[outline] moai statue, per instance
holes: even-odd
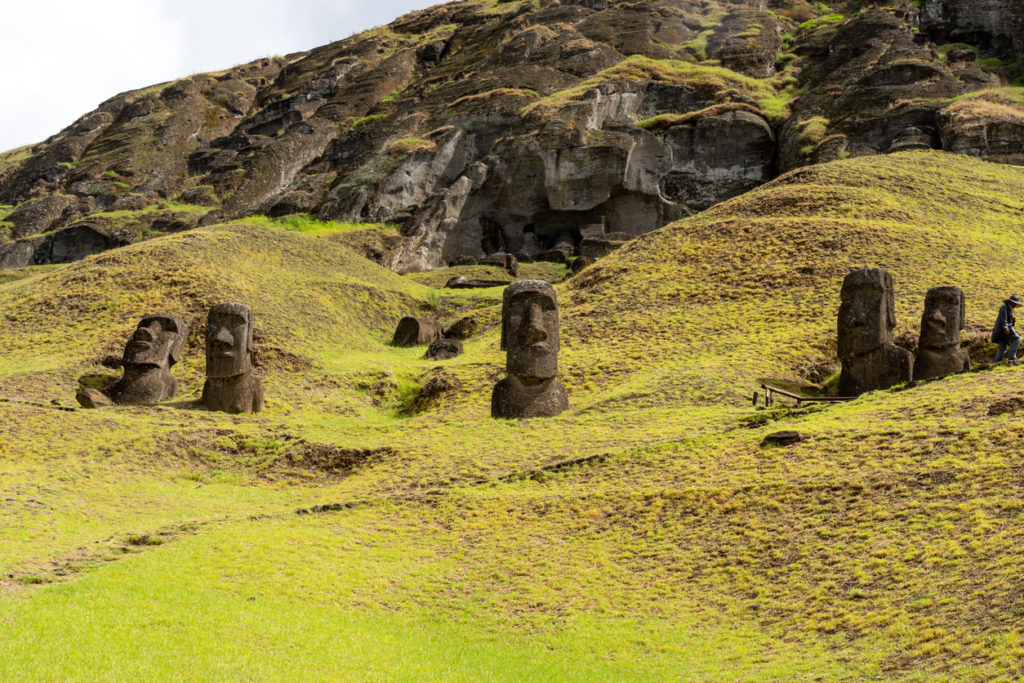
[[[177,381],[168,371],[180,358],[189,333],[189,328],[182,318],[176,315],[159,313],[143,316],[126,345],[122,358],[123,376],[117,383],[102,390],[94,389],[81,389],[76,396],[78,403],[88,409],[114,404],[127,405],[159,402],[173,397],[177,389]]]
[[[918,353],[913,370],[913,377],[917,380],[929,379],[970,370],[970,359],[968,353],[960,347],[960,332],[965,326],[965,299],[963,291],[959,287],[947,286],[930,289],[926,295],[924,313],[922,317]]]
[[[491,413],[494,418],[523,418],[556,416],[568,408],[567,391],[558,378],[559,324],[556,294],[550,284],[541,280],[519,280],[505,289],[503,299],[501,345],[507,351],[506,367],[508,376],[495,385],[492,395]]]
[[[206,334],[206,379],[201,398],[202,404],[210,410],[232,413],[249,413],[262,411],[264,405],[264,391],[261,379],[253,374],[253,318],[251,310],[246,305],[235,303],[222,303],[212,307],[208,314]]]
[[[913,355],[907,350],[893,344],[893,331],[895,323],[893,278],[885,269],[861,269],[849,273],[843,281],[838,319],[838,354],[842,364],[839,391],[843,396],[856,396],[868,391],[887,388],[897,383],[909,381],[912,377]]]

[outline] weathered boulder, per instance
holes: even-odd
[[[430,344],[443,338],[443,332],[440,324],[434,321],[412,317],[403,317],[397,326],[391,342],[393,346],[402,347],[409,347],[419,345]]]
[[[671,151],[671,167],[659,182],[663,196],[694,211],[702,210],[720,201],[738,195],[771,179],[775,174],[774,162],[776,146],[774,131],[763,117],[743,109],[700,117],[691,122],[669,128],[664,135],[665,142]]]
[[[444,338],[452,340],[458,340],[462,341],[470,338],[479,329],[479,323],[475,317],[468,316],[460,319],[454,323],[444,331]]]
[[[64,195],[54,194],[26,202],[13,211],[5,220],[13,224],[11,232],[12,238],[17,239],[48,231],[60,224],[65,211],[76,203],[76,199]]]
[[[586,257],[593,259],[601,258],[613,252],[622,246],[627,242],[618,240],[591,238],[583,240],[580,246],[580,252],[581,258]]]
[[[461,341],[453,339],[442,339],[431,343],[424,357],[431,360],[445,360],[457,357],[463,353],[463,346]]]

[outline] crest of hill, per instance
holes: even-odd
[[[987,328],[997,304],[1022,277],[1024,171],[955,155],[917,152],[846,160],[793,172],[757,191],[643,237],[558,288],[563,322],[562,366],[572,408],[557,419],[520,422],[490,419],[486,394],[502,366],[495,328],[485,328],[445,370],[463,385],[457,394],[407,418],[349,420],[349,375],[330,377],[335,356],[386,371],[432,368],[415,351],[385,347],[393,321],[428,297],[429,290],[362,259],[331,239],[256,226],[224,225],[157,239],[54,269],[19,271],[0,286],[0,345],[13,350],[0,367],[0,393],[52,397],[108,347],[118,350],[136,317],[156,307],[185,313],[200,332],[206,305],[230,298],[252,304],[264,345],[326,366],[268,372],[268,410],[257,416],[235,417],[177,405],[58,413],[36,405],[3,405],[0,445],[8,505],[0,508],[4,528],[23,530],[5,543],[4,576],[49,576],[58,560],[102,537],[200,520],[220,525],[169,541],[149,559],[101,565],[71,587],[7,586],[26,598],[0,605],[0,617],[26,626],[8,635],[0,669],[43,671],[54,652],[75,651],[87,659],[110,643],[108,629],[88,633],[89,647],[69,647],[74,619],[153,620],[124,634],[125,641],[150,653],[154,625],[171,618],[169,630],[200,612],[181,593],[247,605],[250,594],[280,596],[262,622],[279,626],[283,637],[310,633],[293,622],[301,604],[328,604],[331,624],[346,624],[352,611],[375,617],[409,606],[462,619],[455,643],[483,623],[491,634],[546,632],[612,645],[640,637],[654,655],[609,650],[612,660],[673,665],[681,630],[716,667],[710,678],[735,676],[735,663],[707,645],[721,643],[713,632],[679,627],[680,616],[742,630],[738,649],[753,678],[796,678],[776,667],[793,643],[815,674],[837,679],[932,675],[974,679],[1013,675],[1022,655],[1018,607],[1022,498],[1017,420],[1024,375],[1017,367],[970,374],[800,415],[753,413],[740,404],[761,373],[796,376],[832,362],[839,284],[848,267],[884,265],[896,276],[900,330],[913,331],[927,288],[952,283],[967,291],[969,323]],[[223,478],[225,468],[271,474],[304,445],[379,449],[367,462],[307,486]],[[184,635],[188,648],[220,658],[241,630],[205,621]],[[780,428],[797,428],[809,438],[791,448],[760,448],[764,434]],[[359,501],[330,515],[295,517],[294,509],[316,501]],[[201,375],[201,341],[193,337],[183,374],[192,387]],[[578,629],[580,616],[623,627],[612,637]],[[321,640],[287,649],[297,659],[326,650]],[[252,658],[244,647],[229,670],[248,673]],[[382,646],[395,662],[405,641]],[[641,617],[655,626],[655,633],[636,634]],[[852,671],[831,673],[833,656]],[[1010,403],[1011,413],[993,411],[994,402]],[[493,306],[478,314],[493,323]]]
[[[716,402],[749,396],[761,377],[775,376],[820,381],[835,368],[836,315],[842,279],[850,269],[867,266],[888,268],[896,279],[897,332],[917,333],[926,290],[934,286],[957,285],[967,293],[967,324],[981,334],[989,328],[1001,301],[1024,280],[1024,174],[1022,169],[939,152],[923,151],[839,161],[794,171],[761,188],[642,237],[567,283],[562,301],[568,365],[580,367],[597,359],[604,372],[594,381],[609,392],[603,399]]]
[[[254,310],[258,343],[271,357],[301,368],[322,357],[327,349],[359,353],[379,348],[389,340],[395,320],[421,307],[430,289],[384,269],[347,248],[341,236],[328,230],[310,235],[247,222],[208,227],[142,242],[60,267],[28,268],[12,273],[0,287],[3,304],[0,334],[5,351],[0,366],[0,382],[10,389],[24,382],[30,395],[43,396],[56,391],[63,394],[84,369],[97,366],[105,355],[120,357],[124,343],[141,316],[159,310],[182,315],[192,328],[184,362],[174,372],[196,380],[201,377],[206,312],[212,304],[229,301],[244,302]]]

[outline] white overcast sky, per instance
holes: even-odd
[[[42,141],[115,94],[196,73],[219,70],[262,57],[307,50],[389,22],[406,12],[438,4],[443,0],[3,0],[3,33],[0,39],[0,152]]]

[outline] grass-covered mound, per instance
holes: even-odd
[[[1024,273],[1023,171],[937,153],[841,161],[792,173],[766,187],[638,240],[558,288],[562,307],[562,371],[573,407],[557,419],[508,422],[489,419],[489,390],[502,371],[495,291],[443,295],[358,257],[329,234],[297,234],[266,227],[224,226],[160,238],[67,266],[19,273],[0,282],[0,399],[0,449],[0,677],[428,677],[449,679],[889,677],[922,674],[969,678],[1013,675],[1023,653],[1017,594],[1021,558],[1022,458],[1013,412],[1024,407],[1024,370],[1000,367],[806,413],[754,411],[748,400],[760,377],[816,378],[832,369],[839,285],[850,266],[886,266],[895,274],[901,331],[914,331],[927,287],[956,283],[967,292],[969,322],[983,328]],[[153,308],[183,313],[194,325],[178,399],[164,406],[67,412],[46,406],[51,398],[68,407],[80,376],[105,372],[98,359],[117,352],[138,317]],[[253,306],[266,375],[268,410],[249,417],[208,413],[193,404],[202,380],[201,331],[205,307],[225,299]],[[387,347],[396,317],[409,313],[478,319],[480,330],[455,361],[425,362],[422,350]],[[761,448],[764,434],[788,427],[809,438],[790,448]],[[337,502],[324,512],[296,516],[295,509]]]

